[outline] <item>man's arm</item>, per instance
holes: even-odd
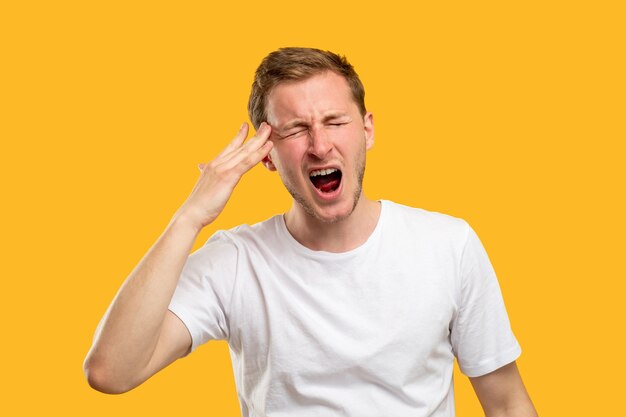
[[[469,378],[485,413],[486,417],[537,417],[537,413],[525,388],[515,362],[513,362],[483,376]]]
[[[90,385],[97,390],[108,393],[120,393],[132,389],[169,364],[187,353],[191,346],[191,337],[185,326],[168,308],[184,265],[199,232],[218,217],[222,211],[240,178],[267,155],[273,146],[268,139],[272,129],[264,123],[255,136],[244,144],[249,129],[245,123],[235,138],[213,161],[201,167],[202,173],[188,198],[174,216],[164,232],[127,278],[97,328],[93,343],[84,363],[84,371]]]

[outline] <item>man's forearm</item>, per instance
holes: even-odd
[[[85,369],[87,373],[105,375],[115,385],[123,386],[135,378],[149,362],[156,345],[167,309],[175,289],[179,276],[191,250],[199,230],[181,217],[175,217],[152,247],[127,278],[97,328],[92,347],[85,361]]]

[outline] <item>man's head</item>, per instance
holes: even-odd
[[[312,48],[302,48],[290,47],[280,49],[269,54],[257,68],[248,104],[248,113],[253,125],[257,130],[262,122],[267,120],[267,99],[271,92],[277,85],[286,82],[302,81],[327,71],[331,71],[345,78],[350,88],[352,97],[363,117],[366,113],[364,98],[365,94],[363,85],[353,67],[346,58],[331,52]]]
[[[313,49],[297,48],[286,48],[272,53],[263,61],[257,71],[249,103],[250,116],[257,130],[264,121],[271,127],[271,140],[275,146],[262,162],[268,169],[278,172],[286,188],[298,204],[294,205],[295,212],[325,223],[336,222],[348,218],[362,200],[362,183],[365,166],[365,153],[373,144],[373,115],[365,111],[363,87],[353,68],[346,60],[333,53]]]

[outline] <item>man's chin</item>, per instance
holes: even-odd
[[[326,213],[316,213],[315,218],[322,223],[328,224],[332,224],[340,222],[344,220],[350,216],[351,212],[349,213],[344,213],[327,215]]]
[[[297,203],[304,212],[310,217],[322,223],[331,224],[340,222],[350,217],[356,207],[358,202],[358,197],[351,200],[338,201],[333,203],[323,205],[312,203],[296,195],[292,195]]]

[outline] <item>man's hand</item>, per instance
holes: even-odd
[[[244,143],[248,133],[248,124],[244,123],[233,140],[214,160],[206,164],[200,164],[201,175],[188,198],[178,211],[175,216],[186,220],[199,231],[207,225],[213,222],[223,210],[235,187],[243,175],[263,159],[272,150],[272,142],[268,140],[271,132],[271,127],[266,123],[262,123],[257,132],[250,140]]]

